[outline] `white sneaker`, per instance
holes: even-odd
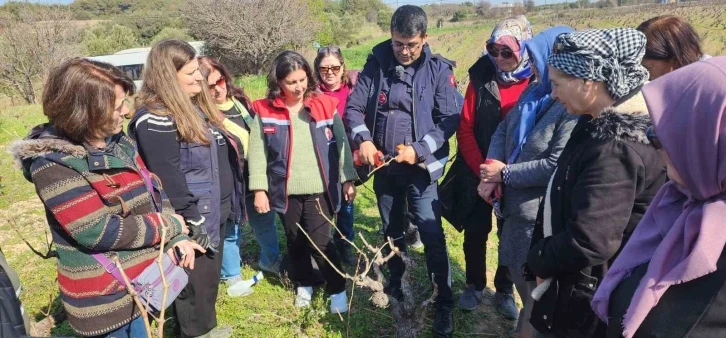
[[[330,296],[331,303],[330,306],[330,310],[332,314],[339,313],[346,313],[348,310],[348,301],[346,292],[345,290],[341,292]]]
[[[306,307],[310,306],[312,297],[313,289],[312,287],[297,287],[297,291],[295,299],[295,306],[298,307]]]
[[[231,297],[242,297],[251,295],[254,291],[251,285],[247,283],[240,277],[236,282],[228,283],[227,294]]]

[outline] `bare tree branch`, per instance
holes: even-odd
[[[270,62],[283,49],[295,49],[312,42],[315,34],[321,24],[313,19],[306,0],[197,0],[189,4],[183,11],[187,25],[192,33],[206,41],[208,47],[207,54],[219,56],[236,73],[262,74]]]
[[[76,28],[71,22],[72,15],[70,11],[56,8],[29,7],[21,9],[15,16],[8,14],[0,17],[0,84],[12,88],[28,103],[36,103],[40,84],[56,64],[77,53],[79,36]]]

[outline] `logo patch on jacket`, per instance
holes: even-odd
[[[332,130],[330,127],[326,127],[324,133],[325,131],[325,135],[328,141],[328,145],[335,143],[334,135]]]
[[[456,87],[456,81],[454,76],[453,74],[449,76],[449,81],[452,87]]]
[[[387,96],[385,92],[381,91],[379,94],[379,103],[380,105],[384,105],[387,101]]]
[[[263,133],[266,134],[275,134],[277,129],[277,127],[275,126],[264,126],[263,129]]]

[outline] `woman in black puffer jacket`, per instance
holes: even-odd
[[[548,61],[553,89],[552,96],[565,106],[570,114],[581,116],[559,159],[539,212],[532,241],[532,246],[527,258],[526,270],[536,277],[538,285],[532,294],[535,300],[530,321],[541,336],[572,337],[598,337],[604,334],[605,326],[590,309],[590,301],[601,280],[642,217],[654,196],[666,179],[665,165],[659,154],[649,143],[645,132],[650,124],[647,107],[640,91],[649,74],[640,64],[645,50],[645,35],[632,29],[588,30],[561,35],[555,40],[554,50]]]

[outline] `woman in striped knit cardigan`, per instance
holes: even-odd
[[[120,70],[107,64],[76,58],[65,62],[53,71],[43,90],[43,110],[50,122],[35,127],[25,139],[13,143],[9,149],[22,167],[25,177],[34,184],[38,195],[44,204],[48,221],[58,253],[58,278],[63,302],[70,324],[77,333],[84,336],[146,337],[143,319],[125,287],[91,255],[102,252],[110,259],[117,256],[128,278],[133,279],[155,261],[160,245],[173,257],[173,246],[186,253],[204,249],[189,240],[187,227],[181,216],[176,215],[158,181],[152,177],[154,192],[149,191],[141,173],[146,170],[133,142],[122,132],[123,120],[130,110],[125,105],[127,93],[133,94],[134,85]],[[194,254],[187,254],[178,264],[183,267],[194,268]],[[161,230],[166,227],[166,243],[161,243]],[[156,212],[155,205],[160,205],[162,212]]]

